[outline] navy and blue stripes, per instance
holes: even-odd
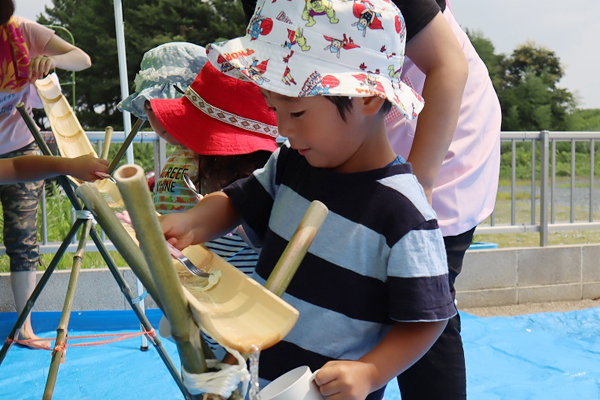
[[[299,365],[309,365],[313,370],[334,359],[358,359],[375,347],[387,332],[394,321],[435,321],[451,318],[456,312],[449,290],[444,244],[435,216],[408,163],[355,174],[340,174],[324,169],[313,168],[295,151],[284,145],[275,152],[265,167],[252,176],[225,189],[248,229],[255,233],[262,248],[254,277],[260,283],[265,283],[312,200],[320,200],[331,210],[283,298],[300,311],[300,317],[294,328],[282,342],[263,352],[260,365],[262,378],[271,380]]]

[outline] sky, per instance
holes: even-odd
[[[597,42],[600,38],[600,0],[505,0],[501,1],[477,0],[449,0],[457,20],[463,28],[480,32],[494,44],[497,53],[510,54],[518,46],[530,40],[555,52],[560,59],[566,74],[558,85],[572,91],[577,97],[581,108],[600,108],[600,77],[598,73],[600,62],[600,46]],[[17,6],[16,14],[34,20],[43,10],[45,5],[52,5],[51,0],[16,0]]]

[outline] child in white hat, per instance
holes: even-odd
[[[161,222],[165,236],[179,248],[211,239],[241,223],[262,251],[254,277],[260,284],[266,281],[312,200],[320,200],[331,210],[283,297],[301,313],[297,324],[281,342],[260,354],[260,376],[264,384],[299,366],[308,365],[313,371],[320,369],[315,379],[323,396],[348,399],[381,399],[387,382],[412,365],[427,351],[456,311],[449,289],[444,244],[435,216],[409,164],[393,152],[384,127],[384,115],[393,105],[410,119],[422,109],[422,99],[398,80],[402,69],[405,34],[404,20],[398,8],[388,0],[348,1],[342,0],[260,1],[244,37],[207,46],[208,60],[224,73],[253,81],[260,87],[268,105],[277,113],[279,133],[289,141],[272,155],[266,166],[246,179],[205,197],[195,208],[184,213],[164,217]]]

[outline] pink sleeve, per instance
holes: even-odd
[[[31,58],[43,54],[44,49],[55,33],[52,29],[47,28],[33,21],[20,17],[15,17],[21,31],[28,46]]]

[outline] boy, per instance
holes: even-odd
[[[286,339],[261,353],[260,378],[270,381],[297,366],[307,365],[318,372],[315,379],[323,395],[337,399],[381,399],[386,383],[408,368],[426,352],[456,311],[450,295],[443,241],[433,212],[409,165],[394,154],[384,128],[384,113],[393,105],[411,119],[422,109],[421,99],[397,79],[402,67],[405,31],[401,13],[387,0],[354,1],[334,0],[327,2],[327,14],[306,11],[304,1],[259,2],[245,37],[209,46],[208,59],[224,73],[246,77],[259,85],[269,107],[276,112],[280,134],[290,140],[273,155],[264,168],[218,192],[208,195],[189,212],[164,217],[161,222],[166,236],[178,249],[214,238],[242,222],[250,238],[262,249],[254,278],[264,284],[311,201],[320,199],[331,211],[283,298],[300,311],[299,320]],[[294,34],[302,30],[304,48],[294,48]],[[386,48],[394,49],[397,53],[386,53]],[[251,29],[256,25],[270,29]]]

